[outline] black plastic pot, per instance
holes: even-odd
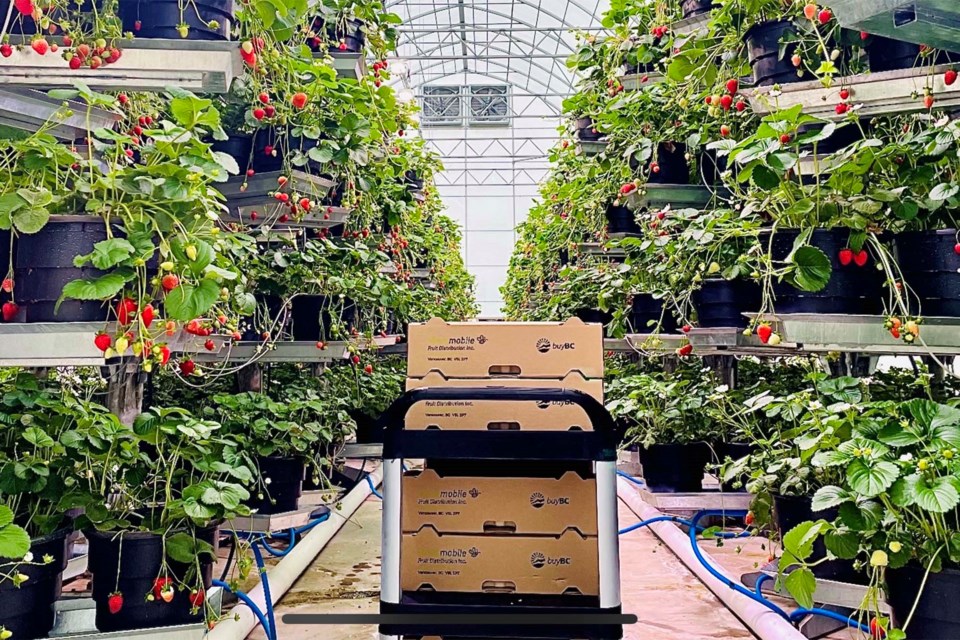
[[[789,20],[779,20],[756,24],[750,28],[744,36],[750,64],[753,71],[755,84],[760,86],[792,83],[809,79],[809,75],[805,71],[798,77],[798,70],[793,66],[791,59],[796,49],[796,44],[787,45],[781,57],[781,40],[788,34],[796,33],[796,26]]]
[[[705,149],[697,155],[698,174],[699,182],[706,186],[712,186],[722,182],[720,176],[728,168],[728,156],[719,156],[716,150]]]
[[[711,278],[703,281],[701,288],[693,292],[692,299],[697,312],[698,326],[703,328],[726,327],[746,328],[748,321],[743,313],[759,310],[761,302],[761,291],[759,285],[749,281],[737,280],[731,281],[721,278]]]
[[[294,297],[291,301],[290,313],[291,319],[291,332],[294,341],[308,341],[315,342],[321,340],[325,333],[323,329],[324,319],[331,301],[327,296],[317,295],[302,295]]]
[[[719,5],[714,3],[714,0],[684,0],[681,4],[681,9],[683,18],[687,18],[710,12],[711,10]]]
[[[594,123],[592,118],[586,117],[577,119],[575,124],[577,137],[583,141],[598,141],[602,136],[602,134],[594,128]]]
[[[960,610],[956,606],[957,595],[960,591],[960,571],[948,568],[936,573],[930,572],[922,591],[920,591],[926,569],[916,565],[909,565],[902,568],[885,570],[887,599],[892,611],[892,616],[897,628],[901,627],[909,615],[919,594],[919,601],[908,628],[909,638],[928,640],[954,640],[960,637]]]
[[[249,508],[257,510],[261,514],[272,514],[283,513],[296,510],[299,505],[305,474],[305,466],[302,458],[260,457],[258,461],[260,476],[264,483],[269,479],[269,484],[260,487],[263,497],[262,499],[254,495],[248,503]]]
[[[879,72],[913,68],[919,66],[930,63],[929,58],[921,58],[921,45],[876,35],[872,35],[866,47],[871,72]],[[946,64],[960,60],[960,55],[945,51],[938,51],[935,64]]]
[[[775,495],[773,508],[774,518],[781,539],[787,532],[804,522],[821,520],[834,521],[838,515],[838,508],[833,508],[818,512],[812,512],[812,497],[806,496],[802,497]],[[816,577],[829,580],[858,583],[862,583],[865,577],[854,569],[852,561],[840,560],[831,560],[818,565],[812,569]],[[814,561],[824,558],[828,554],[822,537],[814,543],[813,550],[809,560]]]
[[[32,540],[30,550],[37,565],[19,565],[16,572],[28,575],[28,580],[16,588],[11,580],[0,580],[0,627],[12,632],[14,639],[26,639],[46,637],[53,626],[54,620],[53,603],[61,596],[62,574],[68,562],[68,536],[71,530],[65,528],[43,537]],[[42,565],[42,558],[47,555],[53,557],[53,562]],[[7,559],[0,559],[0,563],[6,563]]]
[[[344,22],[326,24],[323,19],[318,17],[314,21],[314,31],[319,32],[325,32],[330,41],[329,48],[330,52],[358,53],[363,51],[365,43],[365,36],[362,30],[363,23],[357,20],[351,19]],[[320,48],[312,39],[309,43],[312,50],[316,51]],[[344,46],[340,47],[341,41]]]
[[[636,221],[634,212],[626,206],[622,205],[611,205],[606,208],[607,230],[608,234],[617,234],[621,233],[632,234],[638,234],[642,231]]]
[[[190,567],[165,556],[163,540],[159,535],[142,532],[103,532],[89,530],[84,533],[89,543],[88,569],[93,575],[93,598],[96,604],[96,626],[102,633],[196,623],[204,619],[205,613],[202,607],[197,614],[191,614],[190,590],[176,590],[170,603],[159,600],[148,602],[145,597],[150,594],[165,562],[172,576],[184,577]],[[205,589],[211,585],[213,561],[206,555],[200,558],[200,576]],[[197,530],[196,537],[217,548],[217,528]],[[115,614],[110,613],[107,600],[115,591],[123,594],[122,610]]]
[[[879,314],[882,310],[883,288],[883,275],[875,266],[873,256],[863,268],[852,263],[846,266],[840,264],[838,256],[840,251],[848,246],[850,232],[845,229],[818,229],[813,232],[810,243],[824,252],[829,259],[833,270],[827,286],[819,292],[808,292],[797,289],[786,283],[774,282],[773,287],[776,300],[775,309],[777,313],[854,314]],[[776,231],[772,243],[772,256],[775,261],[784,261],[791,252],[799,231],[790,229]]]
[[[134,33],[135,37],[198,40],[228,40],[234,21],[234,0],[119,0],[118,13],[123,25],[123,30]],[[188,29],[185,36],[181,36],[178,27],[186,23]]]
[[[672,184],[687,185],[690,180],[690,171],[686,156],[686,147],[684,143],[664,142],[659,144],[656,158],[658,171],[655,172],[651,170],[648,181],[651,184]]]
[[[228,140],[212,142],[212,149],[226,154],[232,157],[237,163],[243,174],[250,165],[253,158],[253,136],[248,134],[231,134]]]
[[[30,323],[47,322],[93,322],[106,320],[109,312],[101,301],[65,300],[55,312],[55,307],[65,285],[76,279],[100,277],[104,273],[88,265],[78,269],[73,265],[74,256],[90,254],[95,243],[108,239],[106,227],[101,218],[92,216],[52,216],[47,224],[37,234],[25,234],[18,236],[15,247],[15,276],[17,303],[21,306],[17,321]]]
[[[906,282],[920,298],[922,314],[927,317],[960,317],[960,257],[955,250],[957,242],[957,229],[900,233],[894,237],[898,262]]]
[[[585,323],[593,323],[605,325],[609,324],[613,320],[613,316],[611,313],[602,311],[598,309],[581,309],[576,311],[574,315]]]
[[[255,132],[252,139],[252,168],[257,172],[264,172],[279,171],[283,166],[283,151],[280,147],[282,140],[276,129],[266,127]]]
[[[274,325],[282,315],[283,301],[279,296],[260,293],[255,293],[257,309],[253,317],[244,319],[241,323],[242,341],[262,341],[262,333],[270,331],[276,334],[282,333],[286,326]]]
[[[376,443],[383,442],[383,431],[377,428],[377,419],[358,409],[352,409],[347,412],[354,420],[357,426],[356,431],[356,439],[358,443]]]
[[[674,333],[678,329],[676,320],[670,312],[664,313],[662,300],[654,298],[651,294],[636,294],[633,298],[629,319],[629,323],[634,333],[646,334],[654,330],[657,324],[660,323],[660,333]]]
[[[14,9],[11,14],[10,23],[8,33],[19,35],[36,36],[38,29],[37,25],[32,16],[21,14],[18,10]],[[102,0],[83,0],[78,3],[72,1],[69,5],[69,14],[84,13],[90,13],[96,4],[97,9],[102,9],[103,5]],[[54,22],[58,23],[65,18],[70,18],[62,8],[50,10],[48,7],[44,7],[44,15],[48,17]],[[6,16],[12,0],[0,0],[0,16]]]
[[[711,458],[711,450],[704,442],[686,444],[660,444],[638,448],[639,460],[642,467],[644,482],[651,491],[669,493],[701,492],[706,467]]]

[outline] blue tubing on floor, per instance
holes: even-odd
[[[266,571],[263,557],[257,545],[252,545],[252,549],[257,567],[260,574],[261,581],[264,591],[264,598],[266,606],[266,616],[270,626],[270,632],[267,636],[272,640],[277,640],[276,631],[276,624],[274,610],[268,576]]]
[[[619,531],[619,536],[643,527],[657,523],[667,521],[692,527],[695,527],[698,533],[704,532],[707,528],[693,524],[692,522],[676,516],[659,516],[631,525]],[[750,537],[753,535],[748,531],[744,531],[739,533],[727,532],[714,532],[711,537],[723,539],[732,539]]]
[[[240,601],[244,603],[254,614],[258,620],[269,640],[277,640],[272,628],[269,624],[263,613],[247,594],[241,591],[234,591],[224,582],[220,580],[214,579],[211,585],[219,587],[228,592],[234,593]]]
[[[624,478],[633,483],[641,487],[645,486],[644,482],[620,470],[617,470],[617,475]]]
[[[869,635],[871,634],[870,627],[859,622],[853,619],[849,616],[845,616],[839,613],[825,609],[818,608],[808,609],[800,608],[790,614],[790,620],[796,624],[805,617],[811,615],[815,615],[829,618],[845,624]]]
[[[372,494],[382,501],[383,497],[377,490],[375,486],[370,475],[366,475],[366,480],[368,484]]]

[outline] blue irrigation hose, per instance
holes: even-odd
[[[700,519],[709,516],[746,516],[747,511],[735,511],[707,510],[696,513],[693,517],[689,531],[689,536],[693,551],[696,557],[712,576],[732,589],[761,604],[785,619],[792,622],[790,616],[782,609],[762,596],[757,594],[727,578],[706,561],[697,543],[697,527]]]
[[[241,591],[233,591],[228,584],[219,579],[214,579],[211,585],[219,587],[228,592],[234,593],[240,601],[244,603],[256,616],[266,635],[269,640],[277,640],[273,631],[263,613],[247,594]]]
[[[790,621],[796,623],[808,615],[816,615],[829,618],[844,623],[865,633],[871,634],[870,627],[855,620],[850,616],[846,616],[830,610],[818,608],[808,609],[800,608],[790,614]]]
[[[292,528],[288,530],[289,540],[288,544],[284,549],[280,550],[273,548],[267,541],[266,536],[261,536],[254,541],[254,546],[258,544],[271,555],[275,557],[284,557],[292,551],[296,543],[296,537],[297,533],[296,529]]]
[[[372,494],[382,501],[383,497],[377,490],[375,486],[370,475],[366,475],[365,477],[368,484],[370,488]]]
[[[659,516],[631,525],[619,531],[618,534],[621,535],[631,532],[637,529],[657,523],[667,521],[685,525],[696,529],[698,533],[703,532],[707,528],[696,525],[689,521],[675,516]],[[713,537],[724,539],[732,539],[748,537],[753,537],[749,531],[744,531],[739,533],[727,532],[716,532]]]
[[[755,591],[756,595],[760,597],[764,597],[762,591],[762,585],[768,581],[773,579],[771,575],[765,574],[761,574],[757,580],[755,587]]]
[[[266,608],[266,616],[269,622],[271,632],[270,636],[270,640],[277,640],[276,631],[276,626],[273,603],[267,574],[263,557],[257,545],[252,545],[252,548],[264,591],[264,596]]]
[[[620,470],[617,470],[617,475],[624,478],[633,483],[639,486],[645,486],[644,482]]]

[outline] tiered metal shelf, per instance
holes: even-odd
[[[332,51],[328,54],[333,58],[333,65],[339,76],[356,79],[358,80],[367,75],[368,70],[362,53]]]
[[[579,141],[577,144],[582,154],[586,156],[595,156],[605,152],[608,146],[609,142],[603,139],[595,141]]]
[[[430,268],[424,268],[415,268],[410,270],[411,279],[424,281],[433,279]],[[380,273],[384,275],[394,275],[398,272],[396,265],[391,263],[391,264],[386,265],[380,269]]]
[[[948,87],[944,82],[944,73],[952,65],[941,65],[932,69],[928,67],[864,74],[835,78],[830,87],[824,87],[820,81],[814,81],[784,84],[775,90],[769,86],[745,92],[752,108],[757,114],[768,114],[778,109],[787,109],[799,104],[803,106],[804,113],[826,119],[835,120],[845,119],[847,115],[837,115],[836,105],[842,102],[838,94],[844,89],[850,92],[848,103],[864,116],[926,111],[923,99],[926,91],[931,89],[936,100],[936,109],[960,106],[960,83]]]
[[[101,128],[111,128],[123,118],[121,114],[98,108],[94,108],[82,103],[53,98],[43,92],[31,89],[4,87],[0,89],[0,124],[30,132],[35,132],[49,122],[56,122],[47,131],[52,135],[62,140],[72,141],[87,137],[88,132]],[[73,112],[67,116],[67,110]]]
[[[625,198],[626,204],[634,209],[659,209],[669,207],[675,210],[680,209],[696,209],[701,210],[705,208],[718,197],[726,197],[727,192],[697,185],[651,184],[647,184]]]
[[[633,73],[621,75],[618,79],[623,86],[625,91],[637,91],[661,82],[664,78],[662,74],[655,72],[649,73]]]
[[[294,220],[281,223],[277,220],[286,207],[275,199],[274,193],[298,194],[316,201],[322,200],[336,184],[333,180],[301,171],[293,171],[288,174],[278,171],[258,174],[250,177],[236,176],[221,184],[219,189],[226,199],[229,210],[226,217],[252,227],[267,225],[273,228],[327,228],[345,224],[352,210],[346,208],[317,205],[309,212]],[[277,180],[282,177],[288,179],[282,186]]]
[[[709,30],[710,13],[707,12],[677,21],[670,26],[670,29],[673,34],[681,36],[690,36],[701,37],[707,34]]]
[[[339,341],[324,343],[324,348],[318,348],[316,342],[293,341],[267,342],[229,342],[219,349],[214,351],[201,350],[193,355],[193,360],[200,363],[246,362],[271,363],[329,363],[348,359],[352,354],[351,347],[362,350],[376,350],[396,344],[396,336],[377,337],[372,341],[349,342]]]
[[[831,0],[830,6],[843,26],[855,30],[948,50],[955,50],[960,38],[960,5],[954,0]]]
[[[121,60],[95,69],[83,68],[76,70],[70,69],[66,60],[54,53],[39,56],[30,47],[28,41],[19,42],[25,47],[16,47],[12,55],[0,61],[0,85],[51,88],[73,88],[79,80],[94,90],[161,91],[172,86],[199,93],[226,93],[235,77],[241,74],[243,63],[237,42],[154,39],[142,38],[123,43]]]

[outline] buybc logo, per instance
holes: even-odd
[[[572,565],[572,559],[569,557],[551,557],[539,552],[534,552],[530,558],[531,565],[536,569],[540,569],[546,566],[568,566]]]
[[[570,497],[554,497],[556,498],[545,497],[541,492],[534,492],[530,497],[530,503],[534,508],[539,509],[545,506],[568,506],[570,503]]]
[[[541,338],[536,342],[536,347],[539,352],[545,354],[551,351],[567,351],[576,349],[575,343],[570,342],[564,343],[555,343],[546,338]]]

